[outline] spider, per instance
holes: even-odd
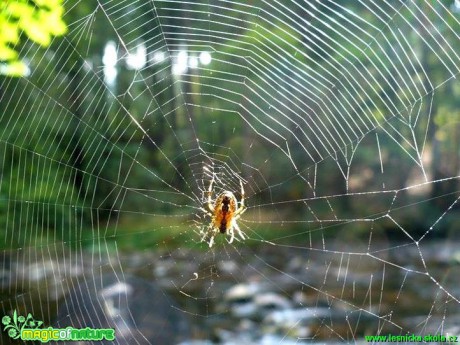
[[[244,203],[244,187],[240,179],[241,193],[240,205],[238,208],[238,203],[234,194],[229,191],[223,191],[217,198],[213,205],[211,200],[212,192],[212,188],[214,181],[214,175],[207,190],[207,201],[206,205],[207,209],[201,208],[207,215],[211,217],[211,222],[209,225],[208,230],[203,236],[202,241],[209,237],[209,247],[211,248],[214,242],[214,238],[218,232],[225,234],[228,232],[230,239],[227,243],[232,243],[235,237],[235,229],[243,241],[245,238],[236,221],[239,219],[242,213],[246,211],[246,207]]]

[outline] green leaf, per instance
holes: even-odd
[[[6,10],[5,11],[8,17],[11,16],[11,17],[20,19],[31,18],[33,14],[33,7],[24,3],[18,2],[9,1],[7,4]]]
[[[45,28],[39,22],[35,20],[32,20],[27,23],[21,22],[21,26],[29,38],[37,43],[38,43],[44,47],[46,47],[50,44],[51,38],[49,34]]]
[[[0,33],[1,37],[0,38],[3,42],[7,42],[15,44],[18,43],[19,39],[19,28],[17,24],[4,20],[4,21],[0,21]],[[4,19],[0,18],[0,20]]]
[[[28,71],[28,67],[27,66],[24,62],[20,61],[12,61],[14,62],[7,63],[0,66],[0,74],[1,74],[13,77],[19,77],[24,76],[26,75]]]
[[[28,66],[18,58],[19,54],[13,46],[19,43],[22,31],[32,41],[44,47],[49,47],[53,36],[60,36],[66,34],[68,29],[62,18],[64,13],[63,0],[27,0],[5,1],[0,0],[0,74],[11,76],[25,76],[28,72]]]
[[[35,0],[35,3],[39,6],[45,6],[49,8],[54,8],[60,6],[63,2],[63,0]]]
[[[4,44],[0,44],[0,61],[4,61],[11,60],[16,58],[18,54],[17,53],[14,49],[9,48],[8,46]]]
[[[38,20],[49,33],[58,36],[65,34],[67,31],[67,27],[63,21],[62,22],[61,15],[62,15],[61,11],[56,10],[54,11],[40,11],[38,18]]]

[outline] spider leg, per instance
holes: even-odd
[[[233,226],[238,234],[241,238],[243,241],[245,238],[245,237],[243,233],[236,222],[234,222]]]
[[[234,216],[234,220],[236,220],[240,218],[240,216],[248,209],[244,206],[243,206],[239,208],[235,211]]]
[[[211,248],[213,246],[215,234],[213,233],[210,238],[209,243],[209,248]]]
[[[212,188],[214,181],[214,175],[213,173],[212,179],[209,186],[207,193],[207,203],[206,205],[208,209],[211,213],[214,212],[214,207],[213,207],[211,198],[212,192]]]
[[[234,234],[233,226],[232,225],[229,229],[230,239],[228,242],[230,244],[232,243],[235,237]]]
[[[201,231],[201,232],[203,235],[201,239],[201,242],[205,241],[207,236],[208,236],[208,232]]]
[[[207,215],[211,217],[213,217],[213,214],[204,208],[202,207],[198,208],[205,213]]]
[[[236,211],[234,215],[236,221],[247,209],[244,202],[245,198],[245,194],[242,182],[240,179],[241,192],[241,196],[240,205],[238,209]]]
[[[205,232],[204,233],[202,237],[201,242],[205,241],[208,242],[209,247],[211,248],[214,243],[214,237],[216,236],[216,232],[214,228],[210,227],[207,228],[209,229]]]
[[[244,201],[245,195],[244,188],[241,180],[239,180],[241,189],[241,193],[240,208],[243,207],[245,207]]]

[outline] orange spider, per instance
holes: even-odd
[[[246,211],[246,207],[244,203],[244,187],[240,179],[241,193],[241,199],[239,208],[238,203],[234,194],[229,191],[222,192],[217,198],[213,205],[211,197],[212,193],[212,188],[214,181],[214,175],[207,192],[207,201],[206,205],[207,209],[201,208],[207,215],[211,217],[211,222],[206,233],[203,236],[202,241],[206,240],[206,238],[209,238],[209,247],[213,247],[214,239],[218,232],[225,234],[228,232],[230,239],[227,243],[232,243],[235,237],[235,229],[243,241],[245,238],[236,221],[239,219],[242,213]]]

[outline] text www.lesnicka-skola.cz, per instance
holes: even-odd
[[[452,343],[456,343],[460,342],[460,337],[453,335],[434,335],[428,334],[423,336],[419,335],[412,334],[402,335],[395,335],[389,334],[387,335],[371,335],[365,336],[366,342],[439,342]]]

